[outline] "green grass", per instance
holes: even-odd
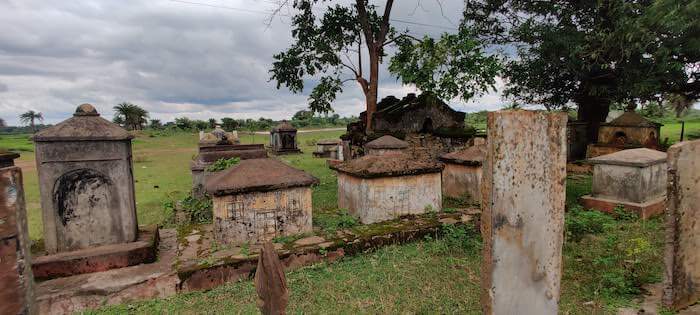
[[[669,138],[669,144],[677,143],[680,139],[681,127],[681,123],[666,123],[661,128],[661,139],[663,142],[665,138]],[[693,132],[698,133],[700,132],[700,121],[687,121],[685,124],[685,135],[684,140],[688,140],[688,135]]]

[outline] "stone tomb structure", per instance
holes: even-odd
[[[395,153],[400,153],[406,151],[409,146],[408,142],[401,140],[390,135],[385,135],[381,137],[369,142],[365,146],[365,153],[369,155],[376,155],[376,156]]]
[[[642,218],[648,218],[663,213],[665,205],[667,174],[666,165],[667,153],[644,148],[625,150],[593,158],[589,160],[593,167],[592,190],[591,195],[583,196],[581,201],[584,207],[611,213],[619,205],[623,206],[628,211],[635,212]]]
[[[700,301],[700,140],[677,143],[668,149],[668,191],[665,264],[666,268],[664,286],[664,303],[675,310],[683,309]]]
[[[48,253],[67,252],[96,246],[132,242],[136,240],[138,231],[133,182],[131,135],[119,126],[100,117],[95,108],[89,104],[83,104],[78,107],[73,117],[37,133],[34,137],[43,218],[45,247]]]
[[[324,139],[317,141],[315,150],[313,153],[313,157],[324,158],[329,158],[338,159],[339,147],[342,147],[342,141],[339,139]],[[334,151],[335,153],[335,157],[332,157]]]
[[[362,224],[366,224],[395,219],[403,215],[420,214],[432,211],[441,211],[442,203],[441,173],[443,166],[439,162],[416,159],[409,155],[401,153],[391,153],[382,155],[368,155],[336,165],[330,167],[338,172],[338,208],[347,209],[353,215],[359,218]]]
[[[245,159],[230,169],[212,175],[206,186],[208,193],[213,196],[214,218],[214,239],[218,242],[225,244],[262,243],[278,237],[312,232],[312,198],[311,185],[318,183],[318,179],[303,171],[291,167],[276,159]]]
[[[285,120],[271,130],[270,135],[270,145],[272,149],[273,153],[281,155],[282,154],[289,154],[300,153],[302,152],[298,149],[296,137],[297,135],[297,129],[293,127],[290,123]]]
[[[253,144],[243,145],[239,144],[237,133],[228,133],[217,127],[213,132],[200,135],[199,148],[199,153],[190,164],[190,168],[192,177],[192,192],[193,196],[200,198],[204,197],[206,180],[211,173],[205,170],[212,164],[221,159],[228,159],[236,157],[242,159],[263,158],[267,158],[267,152],[263,144]]]
[[[609,122],[601,124],[598,133],[598,143],[589,145],[586,154],[588,158],[591,158],[623,150],[643,147],[653,149],[659,149],[660,145],[660,127],[663,125],[651,121],[633,111],[626,111],[621,116]]]
[[[486,156],[486,146],[482,144],[480,145],[475,145],[463,150],[442,155],[440,159],[445,165],[442,175],[442,179],[443,195],[454,198],[465,198],[465,201],[474,204],[479,204],[481,200],[482,174],[482,166]]]

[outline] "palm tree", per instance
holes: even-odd
[[[149,117],[149,113],[144,109],[137,105],[131,104],[133,103],[124,102],[113,107],[115,114],[114,122],[120,122],[129,130],[141,130],[147,122],[147,118]]]
[[[33,133],[37,132],[36,131],[35,121],[37,120],[39,121],[43,121],[43,114],[40,112],[36,112],[32,110],[29,110],[19,116],[20,120],[23,124],[27,124],[31,126]]]

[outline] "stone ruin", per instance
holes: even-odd
[[[601,124],[598,133],[598,143],[588,145],[586,156],[590,158],[608,154],[627,149],[642,148],[646,148],[658,150],[660,147],[660,127],[663,125],[650,121],[634,111],[626,111],[620,116],[610,122]]]
[[[373,134],[366,134],[365,130],[367,117],[366,112],[360,113],[360,121],[347,125],[347,133],[340,137],[348,143],[348,157],[352,158],[363,155],[362,149],[370,141],[378,136],[389,135],[407,142],[411,151],[421,152],[421,155],[431,159],[437,159],[440,154],[447,153],[463,148],[476,133],[475,129],[464,125],[465,113],[456,111],[432,93],[426,92],[418,96],[412,93],[400,100],[392,96],[382,99],[377,105],[377,110],[373,115]]]
[[[473,204],[479,204],[481,201],[481,193],[482,183],[483,163],[486,158],[486,146],[483,144],[478,144],[460,151],[441,155],[440,159],[445,165],[442,175],[442,179],[443,195],[454,198],[462,198],[467,202]]]
[[[202,131],[200,131],[199,138],[199,146],[224,145],[231,145],[240,144],[240,139],[239,139],[237,131],[228,132],[224,130],[218,125],[216,125],[214,130],[209,133],[205,133]]]
[[[438,162],[413,158],[409,155],[400,153],[392,153],[381,155],[369,155],[340,164],[331,166],[338,174],[338,208],[347,209],[349,213],[359,218],[361,223],[366,224],[395,219],[405,215],[441,211],[442,205],[441,173],[443,166]]]
[[[301,153],[301,150],[298,148],[296,136],[297,136],[297,129],[292,126],[287,120],[283,120],[280,124],[273,128],[270,133],[270,146],[273,152],[274,153],[279,155],[286,154],[290,154]]]
[[[25,204],[22,174],[21,169],[14,165],[14,159],[19,158],[18,154],[4,151],[0,151],[0,313],[7,314],[34,314],[38,312],[35,303],[34,282],[32,270],[32,259],[30,251],[30,240],[28,235],[27,214]]]
[[[591,195],[582,196],[581,201],[584,207],[611,213],[617,206],[621,205],[628,211],[633,212],[645,219],[663,213],[665,206],[667,175],[666,153],[645,148],[639,148],[620,151],[590,159],[589,163],[593,164],[592,190]]]
[[[677,143],[668,149],[668,197],[666,217],[666,229],[665,274],[663,298],[664,303],[676,311],[686,308],[700,301],[700,168],[700,140]]]
[[[384,135],[384,136],[369,142],[364,146],[366,154],[370,155],[374,155],[378,156],[388,154],[405,152],[409,148],[409,144],[406,142],[389,135]]]
[[[83,104],[78,107],[73,117],[56,125],[38,132],[34,137],[43,219],[45,247],[48,253],[72,251],[97,246],[132,242],[137,239],[138,230],[134,192],[134,183],[132,161],[131,135],[119,126],[100,117],[95,108],[89,104]]]
[[[190,169],[192,177],[192,195],[198,198],[204,197],[207,178],[211,175],[207,170],[208,167],[220,159],[240,158],[242,160],[246,159],[267,158],[267,152],[263,144],[255,144],[241,145],[238,139],[237,133],[227,133],[218,127],[210,133],[204,133],[200,136],[200,140],[198,146],[198,154],[190,164]]]
[[[305,172],[291,167],[275,159],[251,159],[241,161],[238,165],[213,175],[206,185],[207,192],[213,197],[214,219],[214,237],[217,242],[224,244],[262,243],[280,237],[312,232],[312,204],[311,185],[318,183],[318,179]]]

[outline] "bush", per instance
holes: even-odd
[[[336,214],[320,216],[314,216],[314,225],[321,227],[324,231],[329,232],[334,232],[339,229],[350,228],[357,225],[358,223],[357,219],[351,215],[349,213],[347,210],[341,210],[340,213]]]
[[[208,172],[216,172],[225,170],[231,167],[236,165],[240,162],[240,158],[236,157],[235,157],[227,159],[223,158],[218,160],[206,168],[207,173]]]
[[[196,198],[190,195],[178,201],[170,199],[163,203],[164,208],[171,213],[170,223],[180,226],[184,226],[194,224],[199,224],[212,223],[213,213],[213,204],[211,198]],[[176,218],[176,210],[181,210],[185,217]],[[176,222],[181,219],[183,221]]]
[[[579,207],[574,207],[566,214],[565,223],[565,228],[567,240],[570,240],[578,242],[587,234],[598,234],[604,232],[607,226],[611,226],[616,222],[610,215],[597,211],[586,211]]]

